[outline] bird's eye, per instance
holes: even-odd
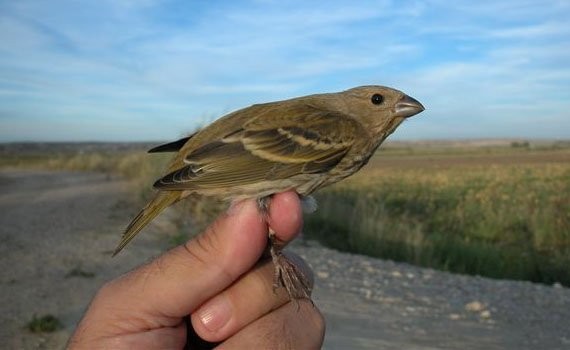
[[[373,94],[371,98],[371,102],[376,105],[380,105],[384,100],[384,97],[380,94]]]

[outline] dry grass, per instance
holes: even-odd
[[[510,146],[476,147],[390,147],[376,155],[364,170],[352,177],[318,193],[319,210],[306,218],[306,234],[338,249],[453,271],[502,278],[523,279],[547,283],[560,282],[570,286],[570,155],[570,148],[565,144],[537,149],[526,144]],[[88,152],[78,150],[73,152],[32,153],[4,154],[0,166],[83,171],[98,171],[117,174],[131,180],[136,204],[142,206],[152,193],[151,184],[162,173],[170,155],[149,155],[141,150],[111,152],[103,150]],[[184,201],[177,206],[177,214],[171,216],[181,232],[201,230],[219,211],[221,206],[212,201]]]
[[[504,277],[550,283],[557,281],[570,286],[570,167],[570,152],[564,150],[516,153],[507,161],[509,151],[501,148],[500,152],[457,157],[443,154],[424,154],[419,162],[414,160],[418,155],[400,155],[398,160],[378,155],[371,168],[318,194],[320,210],[307,218],[307,233],[339,249],[454,271],[496,277]]]

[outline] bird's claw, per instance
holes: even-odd
[[[283,254],[282,251],[278,250],[271,244],[270,251],[273,263],[275,268],[273,286],[274,293],[278,287],[284,287],[288,294],[291,300],[306,299],[310,299],[311,292],[312,290],[310,282],[301,269],[300,269]]]

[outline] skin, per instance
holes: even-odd
[[[177,152],[170,164],[165,175],[155,182],[156,195],[128,226],[114,254],[118,253],[143,228],[166,207],[191,195],[211,196],[230,201],[256,198],[263,216],[267,216],[267,202],[271,195],[288,190],[295,190],[300,196],[307,196],[320,188],[337,182],[353,174],[366,164],[376,149],[406,118],[425,110],[419,102],[400,91],[385,86],[363,86],[340,92],[305,96],[283,101],[254,105],[229,114],[219,119],[190,137],[158,147],[159,151]],[[273,232],[269,229],[269,247],[275,269],[275,286],[284,286],[291,298],[308,298],[311,292],[305,276],[281,254],[281,245]]]
[[[274,195],[268,218],[262,218],[255,201],[247,200],[234,205],[201,235],[183,245],[169,251],[150,262],[104,285],[96,295],[68,344],[70,349],[93,349],[97,348],[130,349],[180,349],[197,339],[188,339],[186,319],[189,314],[195,333],[207,341],[219,343],[218,349],[252,348],[320,349],[324,335],[324,320],[318,309],[306,300],[291,302],[282,288],[272,293],[273,265],[268,261],[258,262],[264,251],[267,240],[268,226],[274,231],[281,242],[290,242],[299,232],[302,225],[302,214],[298,196],[293,191]],[[291,258],[298,266],[309,274],[309,269],[296,258]]]

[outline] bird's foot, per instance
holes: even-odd
[[[298,299],[310,299],[312,288],[312,284],[303,271],[288,257],[282,252],[283,244],[277,239],[274,231],[269,226],[269,242],[268,246],[270,255],[275,268],[273,286],[274,293],[280,287],[284,287],[288,294],[291,300],[295,300],[299,306]],[[257,205],[260,212],[267,222],[269,215],[269,211],[271,196],[257,198]],[[309,201],[310,204],[315,201]]]
[[[302,270],[287,257],[283,253],[277,246],[274,241],[275,239],[274,233],[270,229],[269,240],[271,257],[275,268],[273,286],[274,292],[280,287],[284,287],[286,290],[291,300],[304,299],[310,299],[312,288],[310,282]]]

